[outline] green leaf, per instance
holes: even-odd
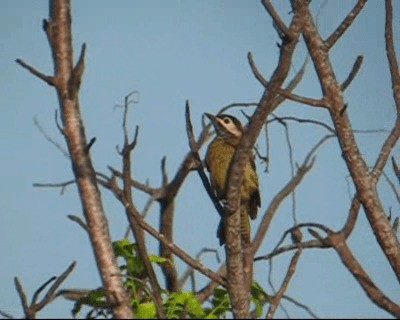
[[[171,293],[164,305],[166,313],[166,317],[169,319],[177,319],[182,318],[183,314],[181,313],[186,312],[192,318],[204,318],[205,312],[200,302],[195,295],[191,292],[175,292]]]
[[[253,281],[252,283],[251,290],[251,300],[254,304],[255,305],[256,317],[260,317],[261,316],[263,307],[265,303],[269,301],[270,297],[269,296],[257,282]]]
[[[166,258],[162,257],[159,256],[154,254],[150,254],[149,257],[150,261],[158,264],[162,264],[166,262],[167,260]]]
[[[225,315],[226,312],[230,310],[230,302],[228,294],[226,290],[222,288],[218,287],[214,289],[214,293],[212,301],[213,308],[210,310],[206,316],[207,319],[214,319],[219,318],[224,315]]]
[[[136,244],[131,243],[129,239],[123,238],[125,239],[114,241],[112,245],[114,253],[117,257],[122,257],[126,259],[132,258],[134,255],[135,250],[136,252]]]
[[[139,304],[136,310],[136,312],[135,314],[137,318],[142,319],[149,319],[153,318],[153,319],[157,317],[156,311],[156,307],[154,302],[146,302]]]

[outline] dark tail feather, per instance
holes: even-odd
[[[217,234],[217,238],[218,236],[220,246],[224,245],[225,243],[225,226],[224,219],[221,219],[219,225],[218,224]]]
[[[248,213],[248,209],[246,205],[242,205],[240,214],[241,216],[241,233],[242,241],[245,243],[249,243],[251,242],[250,227],[250,223]],[[218,236],[220,246],[224,245],[226,241],[225,236],[225,223],[224,219],[221,219],[217,230],[217,238]]]

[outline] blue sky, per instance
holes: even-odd
[[[173,176],[188,149],[184,117],[185,100],[190,99],[193,125],[198,134],[201,129],[201,115],[205,112],[215,112],[232,102],[257,102],[264,90],[252,74],[247,61],[247,53],[251,51],[258,66],[266,78],[272,74],[278,58],[277,36],[268,15],[259,1],[101,1],[72,1],[73,37],[76,57],[83,42],[87,44],[86,67],[80,94],[80,103],[88,137],[98,138],[91,151],[96,170],[106,173],[108,164],[119,168],[121,161],[114,147],[122,143],[121,112],[113,107],[123,102],[124,96],[134,90],[140,91],[140,101],[130,110],[129,123],[133,136],[135,125],[140,127],[138,144],[133,154],[133,174],[136,179],[160,186],[160,159],[166,155],[169,175]],[[1,176],[0,249],[3,263],[0,273],[0,309],[16,316],[23,315],[12,277],[19,276],[29,297],[51,276],[60,274],[75,259],[78,265],[63,287],[96,288],[100,282],[87,236],[78,226],[67,219],[68,214],[82,215],[76,188],[70,185],[61,196],[59,189],[32,188],[34,182],[62,182],[72,178],[71,166],[67,158],[43,138],[32,120],[36,117],[46,132],[65,147],[54,122],[54,112],[58,105],[54,90],[18,66],[14,61],[18,57],[50,75],[53,69],[50,50],[41,26],[48,13],[48,1],[17,1],[5,0],[0,2],[0,66],[2,73],[0,80],[0,149]],[[344,95],[354,129],[391,129],[396,114],[392,95],[384,44],[384,2],[370,1],[350,29],[330,53],[338,80],[344,81],[357,55],[364,55],[363,67]],[[308,250],[303,253],[287,294],[305,304],[321,317],[388,317],[387,313],[374,306],[343,266],[333,250]],[[298,222],[320,222],[335,230],[343,226],[354,190],[336,140],[332,139],[321,148],[314,167],[296,192],[296,214]],[[197,175],[192,172],[176,199],[175,242],[194,256],[204,247],[217,248],[223,258],[224,252],[215,236],[218,219]],[[356,256],[383,292],[395,301],[400,301],[397,281],[377,245],[363,211],[348,242]],[[266,174],[258,162],[262,202],[259,218],[253,224],[254,231],[271,199],[290,178],[289,156],[283,128],[274,123],[268,131],[271,145],[270,172]],[[352,7],[356,1],[312,1],[313,12],[320,10],[318,25],[323,36],[329,35]],[[294,161],[301,163],[310,148],[327,132],[311,126],[291,124],[290,135],[294,149]],[[259,254],[267,253],[275,246],[282,232],[293,225],[290,198],[281,205]],[[127,228],[122,208],[106,190],[101,190],[113,240],[122,238]],[[387,133],[357,134],[357,141],[369,166],[373,165]],[[286,101],[275,114],[311,118],[331,123],[325,111]],[[321,97],[321,90],[311,63],[296,93],[316,98]],[[399,216],[399,204],[383,178],[378,189],[384,208],[395,216]],[[68,317],[73,304],[59,299],[39,314],[43,317]],[[291,253],[274,259],[273,283],[279,287]],[[257,280],[271,292],[267,284],[269,264],[259,261],[256,265]],[[306,55],[304,45],[300,42],[292,66],[292,74],[301,67]],[[284,21],[290,21],[290,9],[285,1],[275,1]],[[308,317],[305,312],[285,301],[285,306],[291,317]],[[146,220],[158,227],[158,207],[155,203]],[[134,199],[140,210],[148,198],[139,191],[134,191]],[[205,254],[202,262],[214,270],[218,265],[214,256]],[[148,236],[150,251],[157,253],[157,243]],[[395,23],[395,43],[399,45],[399,25]],[[231,112],[245,122],[239,108]],[[198,287],[205,283],[205,278],[197,274]],[[395,3],[394,20],[399,17],[399,5]],[[266,139],[261,135],[257,143],[263,148]],[[177,259],[178,270],[183,273],[185,266]],[[399,147],[392,154],[399,160]],[[280,308],[275,316],[285,317]],[[393,179],[389,166],[385,172]]]

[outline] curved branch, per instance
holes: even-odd
[[[361,55],[359,55],[356,60],[352,68],[352,69],[347,78],[340,86],[342,91],[345,91],[350,84],[354,79],[361,67],[363,60],[363,56]]]
[[[257,80],[268,90],[273,90],[277,93],[288,99],[302,104],[306,104],[315,107],[320,107],[327,108],[327,102],[322,99],[316,99],[300,96],[292,93],[286,90],[279,87],[271,88],[270,86],[270,82],[265,79],[261,74],[257,68],[253,59],[251,51],[248,54],[248,58],[250,66]]]

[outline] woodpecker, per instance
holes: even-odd
[[[207,169],[210,174],[210,181],[211,187],[218,199],[222,202],[226,200],[226,188],[228,171],[236,149],[240,142],[244,132],[243,126],[239,120],[231,115],[223,114],[215,116],[206,112],[205,114],[210,120],[215,129],[216,135],[214,139],[209,145],[206,154],[205,160]],[[250,223],[249,218],[256,219],[258,208],[261,204],[259,189],[258,177],[256,171],[254,156],[249,158],[245,166],[243,179],[240,194],[241,239],[243,243],[250,243]],[[222,218],[218,227],[217,236],[221,245],[225,244],[225,235],[224,218]]]

